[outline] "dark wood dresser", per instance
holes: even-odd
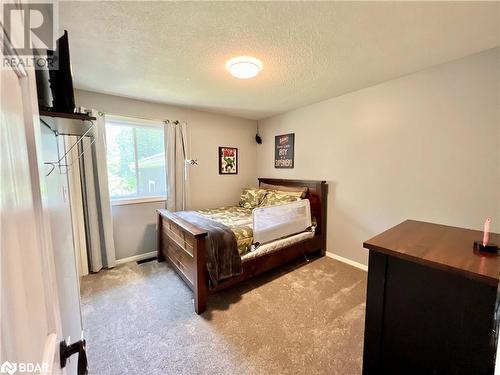
[[[499,299],[498,288],[500,268],[500,256],[473,253],[473,241],[482,239],[483,232],[423,222],[408,220],[365,242],[364,247],[370,250],[366,311],[363,364],[363,374],[493,374],[494,370],[499,324]],[[500,234],[490,234],[490,241],[500,244]]]

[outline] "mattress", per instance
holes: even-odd
[[[253,250],[248,252],[241,257],[243,263],[261,256],[279,251],[279,250],[292,245],[314,237],[315,233],[314,230],[311,230],[303,232],[280,239],[275,240],[260,246]]]

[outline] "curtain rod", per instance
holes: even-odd
[[[167,124],[171,123],[175,125],[179,125],[181,122],[179,120],[175,120],[171,121],[168,119],[167,120],[163,121]]]
[[[104,115],[107,115],[113,117],[120,117],[134,119],[155,122],[168,123],[179,124],[182,122],[178,120],[162,119],[154,119],[141,117],[135,116],[121,115],[110,113],[103,112]],[[185,121],[181,121],[185,123],[187,122]]]

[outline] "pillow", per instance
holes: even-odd
[[[239,206],[246,208],[254,208],[259,206],[268,192],[267,190],[255,188],[246,188],[243,189],[240,197]]]
[[[274,205],[288,203],[301,200],[302,192],[288,192],[269,190],[265,197],[260,205],[261,207]]]
[[[275,185],[262,182],[261,184],[260,182],[260,187],[261,189],[274,190],[285,192],[300,192],[302,193],[301,197],[303,198],[307,195],[308,189],[308,187],[293,186],[289,186]]]

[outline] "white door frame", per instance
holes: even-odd
[[[28,217],[32,219],[29,225],[34,224],[33,232],[27,231],[27,235],[33,235],[36,246],[30,249],[35,256],[41,262],[15,263],[16,267],[10,268],[2,267],[2,273],[8,273],[1,279],[15,273],[18,280],[27,279],[35,272],[41,275],[42,285],[38,285],[40,296],[44,301],[46,311],[42,313],[46,320],[43,325],[47,327],[44,348],[34,347],[30,335],[30,326],[38,322],[16,319],[1,323],[10,325],[17,335],[1,335],[1,346],[5,346],[1,351],[2,357],[10,346],[16,353],[17,361],[23,361],[23,353],[40,353],[34,357],[44,364],[41,373],[52,374],[62,374],[66,372],[59,366],[59,341],[63,336],[54,267],[54,258],[50,233],[50,222],[47,214],[44,209],[44,196],[45,188],[44,183],[43,166],[38,155],[41,137],[38,113],[35,77],[33,69],[25,69],[20,63],[16,68],[12,68],[18,79],[17,93],[20,89],[21,97],[12,99],[22,101],[23,114],[11,112],[13,116],[17,115],[22,118],[24,126],[17,135],[17,140],[21,140],[23,129],[26,145],[26,154],[28,170],[24,170],[24,177],[29,176],[30,191],[19,192],[29,201],[29,206],[21,208],[25,210],[20,217]],[[16,41],[23,37],[23,30],[11,30],[12,35],[7,36],[0,23],[0,42],[13,50],[9,37]],[[23,243],[14,238],[12,242],[7,238],[1,245],[6,245],[2,250],[2,258],[9,252],[21,252]],[[10,296],[22,296],[25,292],[23,283],[18,284],[8,284]],[[20,313],[18,304],[9,306],[9,300],[1,298],[3,302],[8,304],[2,306],[2,310],[11,308],[9,316],[15,318],[16,314]],[[30,300],[26,299],[24,306],[29,315],[37,312],[30,311]],[[6,154],[7,162],[14,162]],[[1,293],[6,292],[1,284]],[[10,56],[18,61],[20,57]],[[11,176],[14,182],[17,176]],[[6,111],[6,117],[8,108],[1,108]],[[6,93],[5,88],[0,93]],[[6,124],[2,124],[3,130]],[[4,101],[2,97],[0,104]]]

